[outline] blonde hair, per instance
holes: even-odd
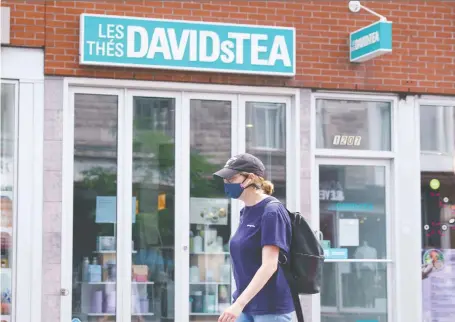
[[[264,193],[268,195],[272,195],[274,191],[274,184],[270,181],[266,180],[263,178],[256,175],[254,175],[254,178],[252,184],[256,185],[259,188],[264,191]],[[239,173],[242,175],[247,177],[251,174],[246,172],[244,173]]]

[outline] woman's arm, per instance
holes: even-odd
[[[277,246],[267,245],[262,248],[262,263],[260,267],[247,287],[241,294],[236,301],[243,309],[254,297],[264,286],[272,276],[277,270],[278,266],[279,253],[279,249]]]

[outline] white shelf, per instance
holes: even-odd
[[[230,255],[230,253],[228,252],[191,252],[190,255]]]
[[[115,250],[111,251],[95,251],[92,253],[97,254],[115,254],[118,252]],[[132,250],[133,255],[134,254],[138,252],[136,250]]]
[[[94,285],[111,284],[116,284],[116,282],[114,281],[106,281],[102,282],[77,282],[80,284]],[[143,285],[150,285],[155,284],[155,283],[151,281],[145,282],[137,282],[133,281],[132,284]]]
[[[11,235],[13,234],[13,230],[12,227],[0,227],[0,231],[3,233],[7,233]]]
[[[87,316],[116,316],[116,313],[87,313]],[[154,313],[148,312],[150,313],[132,313],[132,316],[154,316]]]
[[[190,282],[190,285],[228,285],[232,284],[228,281],[226,282]]]
[[[11,320],[11,315],[0,315],[0,321],[10,322]]]

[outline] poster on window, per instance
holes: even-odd
[[[190,220],[191,224],[206,224],[227,225],[228,223],[227,217],[228,213],[229,199],[211,198],[190,198]]]
[[[451,322],[455,321],[455,291],[455,249],[448,249],[444,250],[438,249],[424,249],[422,257],[422,271],[423,311],[423,322]]]

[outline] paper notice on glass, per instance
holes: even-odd
[[[355,247],[359,246],[359,219],[339,219],[339,247],[353,246]]]

